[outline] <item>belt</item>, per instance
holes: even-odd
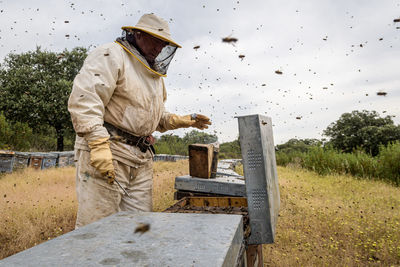
[[[147,140],[148,136],[136,136],[122,130],[107,122],[104,122],[104,126],[107,130],[111,136],[110,140],[114,140],[122,142],[132,146],[137,146],[140,150],[140,151],[144,153],[148,150],[151,150],[155,155],[155,150],[153,146]]]

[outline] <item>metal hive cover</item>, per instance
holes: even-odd
[[[238,117],[241,150],[243,161],[243,167],[246,186],[251,232],[249,239],[249,244],[265,244],[274,242],[276,225],[279,211],[280,202],[280,198],[277,173],[271,118],[260,115],[250,115],[248,116],[242,116]]]
[[[189,175],[179,176],[175,178],[175,189],[180,190],[190,191],[202,193],[206,193],[219,194],[233,196],[246,196],[246,192],[245,185],[244,181],[238,177],[232,176],[218,176],[215,178],[209,179],[199,178],[193,177]]]
[[[129,212],[120,212],[41,244],[0,261],[0,266],[227,266],[234,266],[240,255],[243,237],[243,224],[241,215],[170,213],[142,212],[133,213]],[[135,229],[139,223],[150,223],[150,229],[144,233],[135,233]]]

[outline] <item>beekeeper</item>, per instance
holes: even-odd
[[[152,211],[152,168],[154,152],[152,146],[154,139],[151,134],[155,131],[163,132],[180,128],[195,127],[202,130],[212,123],[206,116],[199,114],[181,116],[167,112],[164,107],[167,95],[163,79],[166,75],[168,67],[179,45],[172,40],[167,22],[153,14],[142,15],[136,26],[122,26],[123,34],[115,42],[106,44],[96,48],[88,56],[74,80],[73,87],[68,103],[68,108],[77,137],[75,142],[76,176],[76,185],[78,205],[76,228],[120,211]]]

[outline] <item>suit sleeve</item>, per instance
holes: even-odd
[[[169,130],[176,129],[170,124],[171,118],[171,117],[176,115],[165,110],[164,103],[166,102],[167,98],[167,94],[164,82],[163,80],[163,112],[161,116],[161,118],[157,127],[156,131],[162,132],[162,133]]]
[[[109,137],[107,130],[103,127],[105,108],[110,100],[116,87],[120,69],[118,62],[118,51],[112,52],[110,48],[98,47],[89,54],[77,76],[75,77],[71,94],[68,103],[68,109],[71,115],[72,123],[77,135],[85,137],[88,142],[105,137]]]

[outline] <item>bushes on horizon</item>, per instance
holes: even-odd
[[[377,158],[378,174],[381,178],[386,179],[392,182],[397,185],[400,185],[400,142],[394,142],[396,143],[391,143],[385,147],[381,145],[379,154]]]
[[[230,159],[234,158],[236,159],[240,159],[242,158],[240,145],[239,138],[237,138],[237,139],[231,142],[227,142],[220,144],[220,148],[219,157],[221,159]]]
[[[182,138],[177,135],[167,134],[162,135],[161,137],[157,138],[156,142],[154,146],[157,154],[183,155],[188,155],[188,145],[195,143],[199,143],[206,144],[215,142],[219,141],[216,135],[212,135],[202,132],[195,130],[189,131],[191,132],[186,133],[184,137]]]
[[[287,166],[289,164],[294,164],[306,169],[314,171],[321,175],[338,174],[349,174],[356,177],[372,179],[382,179],[400,187],[400,142],[390,143],[386,146],[380,146],[379,154],[374,158],[360,149],[352,152],[354,153],[347,153],[339,152],[331,147],[314,146],[309,148],[308,152],[292,152],[287,153],[280,151],[276,152],[276,157],[277,165]]]
[[[8,121],[2,113],[0,113],[0,149],[13,150],[25,150],[29,149],[30,145],[29,141],[32,137],[32,129],[25,123],[18,122],[12,123]]]
[[[55,151],[57,147],[57,137],[54,129],[50,127],[41,127],[40,129],[36,129],[37,133],[25,123],[19,122],[12,122],[8,120],[4,115],[0,113],[0,149],[19,151]],[[66,134],[64,140],[64,148],[67,150],[73,150],[75,134]]]

